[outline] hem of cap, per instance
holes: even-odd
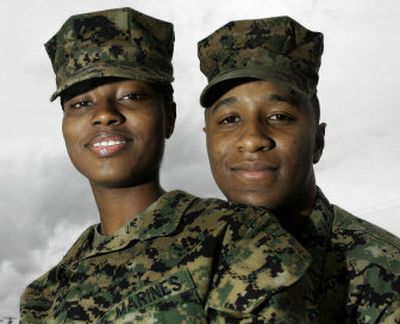
[[[282,73],[282,70],[278,70],[269,68],[255,67],[241,67],[222,72],[215,76],[203,90],[200,96],[200,102],[201,106],[207,108],[205,96],[210,92],[212,88],[219,84],[226,81],[243,78],[252,78],[260,80],[271,81],[279,82],[277,83],[288,81],[283,78],[280,79],[272,75],[273,72],[278,72]],[[294,86],[292,88],[300,93],[305,94],[305,92],[298,88]]]
[[[51,95],[50,100],[51,102],[55,100],[60,94],[68,88],[80,82],[86,81],[95,78],[118,77],[142,81],[146,82],[163,83],[172,83],[174,80],[173,76],[171,76],[166,73],[161,73],[158,71],[148,69],[148,71],[155,75],[152,77],[138,77],[138,74],[143,73],[143,67],[137,66],[139,67],[125,66],[127,67],[118,66],[118,67],[111,64],[104,64],[97,66],[93,66],[89,68],[85,69],[85,68],[78,70],[74,75],[69,78],[67,82],[57,88],[57,90]],[[109,72],[100,71],[102,70],[100,69],[109,68],[113,66],[116,70]],[[85,74],[88,74],[88,77],[81,77]],[[90,71],[91,68],[95,71]]]

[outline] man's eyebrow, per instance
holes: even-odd
[[[236,97],[229,97],[224,99],[223,99],[217,102],[211,109],[213,113],[217,111],[217,110],[223,106],[228,106],[236,102],[238,102],[237,101]]]
[[[277,94],[272,94],[268,96],[268,99],[274,101],[281,101],[288,102],[288,99],[285,97],[281,95]]]
[[[267,95],[267,100],[273,101],[284,102],[285,102],[296,108],[299,108],[300,104],[300,100],[297,99],[291,96],[285,96],[277,94],[272,94],[268,96]]]

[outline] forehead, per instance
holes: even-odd
[[[296,107],[302,107],[308,100],[303,98],[290,89],[280,85],[279,83],[271,81],[259,80],[252,80],[250,81],[242,82],[235,84],[224,92],[207,110],[214,110],[222,105],[229,105],[246,101],[255,102],[253,101],[270,102],[284,102]]]
[[[268,92],[274,92],[279,93],[284,95],[288,94],[288,91],[276,82],[263,80],[250,80],[245,82],[241,82],[228,89],[222,96],[233,93],[238,94],[238,93],[243,94],[241,93],[247,94],[247,92],[263,93]]]
[[[102,89],[111,88],[117,89],[121,87],[136,86],[146,87],[151,88],[147,82],[142,81],[138,80],[134,80],[121,78],[110,77],[108,78],[97,78],[86,80],[68,88],[61,94],[62,101],[65,101],[76,96],[84,94],[92,91],[101,87]]]

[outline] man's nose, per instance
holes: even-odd
[[[269,132],[268,128],[265,124],[258,120],[251,120],[246,123],[243,128],[243,131],[237,143],[237,147],[239,151],[248,152],[252,153],[260,151],[267,151],[271,149],[275,146],[275,143]]]

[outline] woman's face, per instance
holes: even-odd
[[[165,107],[162,96],[145,82],[134,80],[120,80],[100,85],[66,100],[63,104],[64,114],[62,126],[63,133],[68,153],[75,167],[94,185],[110,187],[124,187],[141,184],[150,180],[157,180],[164,149],[164,139],[172,134],[174,121],[172,107]]]

